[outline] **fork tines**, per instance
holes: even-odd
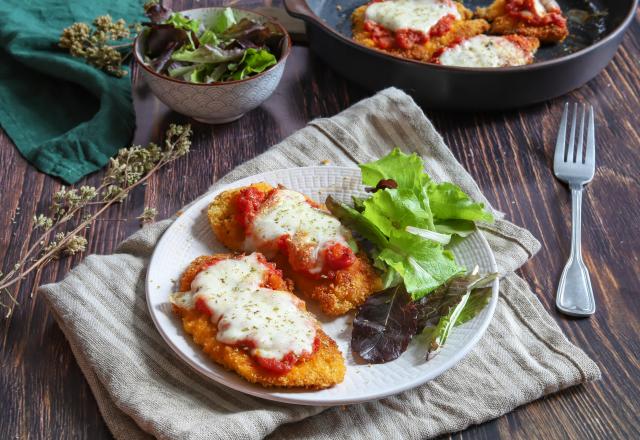
[[[595,135],[594,112],[593,107],[589,105],[574,103],[573,107],[569,137],[568,143],[566,139],[567,126],[570,110],[570,104],[566,102],[561,120],[557,138],[554,159],[554,168],[562,164],[574,164],[579,165],[584,164],[590,167],[594,167],[595,163]],[[586,146],[584,142],[585,130],[585,121],[587,118],[587,109],[588,111],[588,124],[586,136],[587,137]],[[578,118],[580,118],[579,130],[577,122]],[[576,130],[578,136],[578,140],[576,144]]]

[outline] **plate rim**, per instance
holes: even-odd
[[[319,400],[295,398],[295,392],[289,395],[279,392],[278,388],[264,388],[258,389],[244,388],[237,384],[225,382],[211,376],[208,371],[193,362],[188,355],[175,345],[158,321],[150,300],[151,293],[150,282],[151,268],[158,255],[158,249],[170,230],[177,225],[180,218],[174,214],[174,220],[163,233],[155,245],[149,261],[145,277],[145,298],[147,305],[147,309],[158,332],[164,341],[180,359],[196,372],[208,380],[242,393],[267,400],[285,403],[307,406],[331,406],[362,403],[377,400],[398,394],[421,385],[436,378],[462,360],[473,348],[484,334],[493,318],[499,297],[499,277],[492,284],[492,295],[487,307],[487,316],[480,324],[476,333],[456,352],[444,363],[428,374],[388,391],[373,393],[361,398],[340,398]],[[244,181],[254,180],[260,176],[275,175],[282,173],[304,170],[311,172],[315,170],[340,169],[359,172],[357,167],[328,165],[324,166],[292,167],[267,171],[243,177],[206,192],[180,210],[180,216],[197,207],[201,200],[214,196]],[[483,234],[477,229],[473,234],[477,234],[482,246],[487,250],[490,264],[493,271],[498,272],[495,256]],[[210,360],[216,368],[225,368]],[[254,385],[247,381],[245,385]]]

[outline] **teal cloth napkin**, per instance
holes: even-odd
[[[118,79],[84,63],[82,59],[74,58],[57,46],[61,30],[77,21],[90,22],[98,15],[110,14],[114,19],[123,18],[128,22],[140,21],[143,10],[141,0],[0,0],[0,124],[26,159],[44,173],[59,177],[67,183],[72,183],[105,165],[110,157],[130,141],[135,125],[133,106],[131,98],[131,80],[127,77]]]

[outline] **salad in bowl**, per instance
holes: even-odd
[[[134,55],[145,79],[156,96],[170,108],[205,123],[220,123],[231,122],[259,105],[272,94],[281,78],[291,45],[290,37],[282,26],[268,17],[251,11],[235,8],[204,8],[175,12],[156,3],[146,7],[145,11],[149,21],[136,40]]]

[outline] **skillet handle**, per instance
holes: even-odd
[[[306,22],[317,24],[321,24],[318,18],[309,7],[306,0],[284,0],[284,6],[289,15],[303,20]]]

